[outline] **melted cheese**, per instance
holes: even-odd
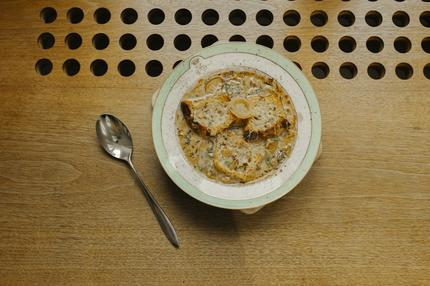
[[[262,73],[249,70],[223,71],[199,80],[184,96],[181,103],[182,108],[178,108],[176,115],[177,132],[181,146],[185,156],[192,166],[209,178],[226,184],[243,183],[249,183],[273,174],[291,153],[296,137],[297,129],[296,122],[297,115],[289,97],[280,85],[272,78]]]

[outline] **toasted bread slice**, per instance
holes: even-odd
[[[235,129],[230,129],[218,135],[215,142],[213,163],[216,170],[223,173],[228,177],[237,179],[244,183],[255,179],[261,176],[263,171],[260,167],[262,161],[264,160],[265,152],[263,145],[259,145],[245,141],[243,130],[242,128],[233,128]]]
[[[266,138],[274,136],[278,136],[287,122],[285,110],[279,95],[272,92],[267,95],[261,96],[254,96],[247,98],[251,103],[253,116],[248,121],[244,128],[246,139],[251,140],[259,137],[262,138]]]
[[[196,131],[203,135],[215,136],[216,135],[223,130],[229,127],[233,122],[235,118],[230,112],[228,102],[229,104],[230,98],[224,94],[223,95],[192,99],[186,99],[181,102],[181,108],[185,118],[186,118],[192,128]]]

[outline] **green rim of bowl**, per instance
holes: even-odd
[[[297,67],[294,63],[276,52],[268,48],[259,45],[247,43],[222,43],[205,48],[185,60],[175,68],[165,81],[161,87],[153,108],[152,127],[153,140],[156,152],[160,162],[165,171],[168,175],[175,183],[179,187],[189,195],[200,201],[213,206],[229,209],[245,209],[263,206],[282,197],[294,188],[304,177],[310,169],[316,158],[321,140],[321,117],[318,102],[315,94],[310,84],[304,75]],[[190,60],[197,56],[205,58],[224,53],[233,53],[231,52],[245,53],[257,55],[265,58],[275,63],[281,67],[293,77],[303,91],[310,109],[311,117],[311,139],[305,156],[298,168],[286,182],[278,188],[267,194],[256,198],[240,200],[231,200],[214,197],[200,191],[181,176],[176,169],[169,161],[167,152],[163,143],[161,125],[162,113],[168,94],[175,83],[183,73],[187,71],[190,65]]]

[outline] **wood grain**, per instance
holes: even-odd
[[[41,1],[5,0],[0,2],[0,126],[0,285],[233,285],[430,285],[430,81],[423,75],[423,66],[430,62],[430,56],[421,49],[421,40],[428,35],[428,29],[419,23],[420,12],[430,9],[429,3],[422,1],[216,1],[64,1]],[[322,112],[324,153],[303,182],[291,193],[252,216],[209,207],[187,196],[168,179],[157,160],[151,140],[151,96],[169,72],[174,62],[200,49],[200,39],[207,34],[213,34],[225,42],[234,34],[241,34],[251,43],[261,34],[272,36],[276,50],[300,64],[316,90]],[[183,246],[177,251],[167,242],[126,166],[107,157],[97,145],[94,128],[96,116],[103,112],[113,112],[126,122],[132,132],[136,147],[135,164],[178,230]],[[130,77],[121,77],[116,68],[121,59],[132,59],[136,65],[136,72]],[[130,51],[121,50],[118,40],[123,33],[132,33],[139,39],[136,48]],[[342,62],[354,62],[359,73],[352,81],[342,78],[338,70]],[[243,26],[232,26],[228,20],[228,12],[238,7],[246,12],[247,20]],[[99,51],[91,46],[92,35],[104,31],[110,38],[109,48]],[[369,79],[366,68],[373,61],[385,65],[386,75],[380,80]],[[366,50],[366,38],[379,35],[384,40],[384,49],[377,55]],[[395,65],[408,62],[415,69],[411,80],[401,80],[395,75]],[[99,6],[111,10],[112,20],[105,25],[95,24],[92,14]],[[344,35],[355,37],[357,49],[349,54],[340,51],[336,43]],[[81,71],[71,78],[62,71],[62,64],[68,57],[80,61]],[[221,17],[215,26],[205,26],[199,16],[207,8],[216,9]],[[323,53],[313,52],[309,41],[319,34],[329,39],[329,49]],[[160,77],[149,77],[145,72],[145,64],[154,58],[162,62],[164,69]],[[68,23],[65,14],[70,7],[81,7],[85,14],[84,21],[75,25]],[[47,77],[37,74],[34,67],[37,59],[51,59],[55,67]],[[319,80],[312,76],[311,66],[320,61],[328,64],[331,72],[326,79]],[[282,47],[286,35],[297,35],[301,40],[301,49],[295,53],[289,53]],[[95,77],[89,69],[91,61],[101,58],[110,66],[105,76]],[[393,39],[404,35],[412,41],[412,49],[401,55],[393,48]],[[182,52],[174,49],[173,40],[177,34],[188,34],[192,40],[191,48]],[[322,27],[314,27],[308,18],[313,10],[324,10],[328,15],[328,23]],[[80,33],[83,45],[78,50],[68,50],[63,39],[70,32]],[[271,10],[275,19],[271,25],[264,27],[256,24],[255,15],[261,9]],[[164,37],[164,47],[158,51],[149,50],[144,41],[153,32]],[[52,49],[43,50],[38,46],[37,37],[44,32],[51,32],[57,41]],[[193,13],[191,24],[182,26],[175,23],[174,12],[185,7]],[[300,25],[288,27],[282,20],[283,13],[291,8],[301,13]],[[165,11],[166,19],[159,25],[149,24],[146,14],[155,6]],[[127,7],[135,8],[139,15],[138,21],[131,25],[122,24],[119,15]],[[352,27],[343,27],[337,23],[337,14],[343,10],[353,11],[356,19]],[[396,27],[391,20],[392,14],[400,9],[410,15],[410,24],[403,28]],[[369,27],[363,17],[370,10],[378,10],[384,19],[380,27]],[[39,15],[41,8],[53,6],[58,12],[57,20],[50,24],[43,23]]]

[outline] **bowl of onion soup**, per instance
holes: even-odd
[[[206,48],[188,58],[178,65],[166,79],[154,98],[152,126],[153,139],[157,155],[168,176],[185,192],[196,199],[216,207],[241,210],[247,213],[255,212],[265,205],[282,197],[294,188],[305,176],[319,155],[321,143],[321,117],[318,102],[313,90],[307,79],[294,63],[271,49],[258,45],[246,43],[221,43]]]

